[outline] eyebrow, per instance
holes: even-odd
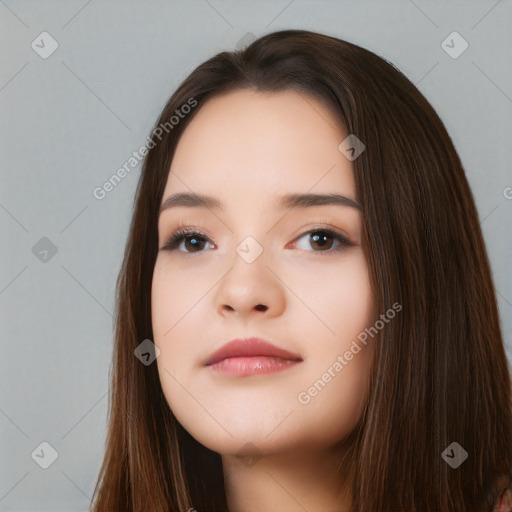
[[[338,194],[289,194],[279,198],[277,205],[278,209],[304,208],[317,206],[332,205],[346,206],[362,211],[361,205],[354,199]],[[224,205],[217,199],[210,196],[194,193],[180,193],[169,196],[161,206],[159,214],[168,209],[176,207],[198,207],[207,208],[213,210],[224,210]]]

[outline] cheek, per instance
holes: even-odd
[[[200,291],[195,283],[191,283],[187,278],[187,274],[182,272],[170,271],[165,261],[161,262],[157,261],[154,272],[151,293],[151,308],[152,326],[155,345],[160,349],[160,354],[157,360],[157,365],[164,367],[174,376],[180,369],[179,358],[188,357],[191,349],[189,340],[184,337],[181,331],[187,326],[187,314],[191,313],[192,306],[198,303]]]
[[[161,386],[168,405],[180,422],[182,418],[180,413],[190,408],[190,395],[183,391],[188,385],[187,381],[188,373],[193,360],[197,357],[197,349],[193,343],[195,331],[191,331],[190,319],[194,314],[193,307],[200,307],[200,298],[204,295],[208,288],[201,291],[198,280],[191,282],[190,273],[177,270],[176,266],[171,269],[168,263],[163,259],[157,261],[154,269],[151,293],[151,308],[152,326],[155,345],[159,348],[160,353],[156,361]]]
[[[202,306],[200,302],[205,296],[212,285],[211,278],[199,276],[197,272],[184,271],[177,265],[171,266],[170,262],[163,260],[157,260],[154,271],[151,292],[151,311],[153,332],[156,344],[161,343],[160,350],[165,350],[171,338],[175,344],[177,338],[176,333],[183,329],[190,317],[194,313],[193,309]]]
[[[346,435],[354,428],[367,396],[371,365],[375,341],[365,334],[365,330],[373,325],[375,318],[374,300],[366,262],[361,254],[354,254],[335,270],[325,268],[325,274],[318,273],[315,277],[316,283],[325,283],[324,286],[317,286],[318,293],[312,294],[312,278],[304,281],[303,293],[310,299],[308,304],[318,316],[305,314],[303,324],[306,332],[313,333],[316,328],[318,333],[314,349],[309,354],[308,366],[297,400],[304,416],[315,418],[318,426],[316,433],[324,439],[336,442],[342,436]]]
[[[365,402],[368,390],[369,364],[369,358],[361,353],[345,366],[341,372],[337,373],[331,370],[334,377],[327,373],[328,367],[323,368],[323,373],[318,373],[315,379],[310,381],[310,387],[302,390],[301,399],[310,401],[298,406],[300,412],[296,416],[296,418],[304,418],[304,422],[309,424],[312,440],[316,444],[321,444],[325,446],[332,446],[348,435],[355,427]],[[313,418],[315,423],[310,423]]]
[[[329,263],[317,267],[314,273],[303,271],[298,271],[286,278],[290,286],[309,311],[304,310],[303,306],[298,304],[304,311],[300,322],[312,332],[316,329],[317,334],[316,338],[322,341],[321,347],[331,354],[333,348],[340,350],[369,325],[373,322],[375,314],[373,294],[371,288],[366,262],[361,252],[353,252],[346,255],[341,262]]]
[[[332,277],[328,297],[323,309],[326,313],[326,320],[332,327],[336,334],[334,336],[341,349],[346,342],[354,338],[374,321],[374,300],[369,278],[368,270],[364,259],[360,257],[352,260],[342,271],[337,273]]]

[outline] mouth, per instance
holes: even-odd
[[[249,338],[232,340],[210,355],[205,363],[205,367],[209,367],[215,371],[234,376],[248,376],[252,375],[273,373],[288,369],[303,361],[299,355],[278,347],[264,340],[257,338]]]

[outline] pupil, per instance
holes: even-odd
[[[189,236],[186,240],[185,238],[185,243],[188,249],[189,248],[195,249],[199,249],[202,248],[198,246],[193,244],[199,242],[197,243],[201,244],[201,240],[197,237],[193,236]]]
[[[323,239],[323,243],[321,240],[320,243],[320,248],[326,248],[325,245],[325,239],[330,237],[330,235],[325,233],[320,235],[317,234],[313,235],[312,238],[314,243],[318,243],[320,239]]]

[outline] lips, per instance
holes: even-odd
[[[299,355],[278,347],[264,340],[253,337],[254,338],[238,339],[232,340],[224,345],[219,349],[212,353],[206,361],[205,366],[209,366],[217,364],[227,359],[238,358],[249,358],[254,357],[279,359],[285,361],[299,362],[303,360]]]

